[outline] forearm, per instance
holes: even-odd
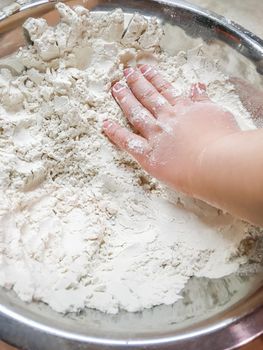
[[[204,152],[200,158],[198,167],[199,171],[195,185],[196,191],[196,196],[239,217],[249,221],[255,224],[263,226],[263,129],[249,131],[236,133],[225,137],[212,145]]]

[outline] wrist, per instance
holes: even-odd
[[[238,131],[221,136],[211,143],[211,142],[203,147],[197,158],[195,167],[196,171],[191,178],[191,184],[192,196],[210,203],[211,204],[224,209],[225,192],[231,180],[229,176],[229,167],[231,163],[231,159],[233,156],[233,145],[235,142],[236,137],[239,138],[239,134],[243,132],[239,129]]]

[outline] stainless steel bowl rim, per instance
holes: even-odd
[[[237,317],[232,317],[213,324],[209,327],[197,327],[194,331],[173,336],[164,334],[163,337],[138,339],[116,339],[92,337],[59,329],[31,320],[6,307],[0,303],[0,338],[11,344],[27,349],[37,350],[52,349],[61,350],[66,348],[75,349],[121,349],[142,347],[146,349],[162,349],[193,350],[199,348],[203,350],[230,350],[242,345],[263,333],[263,304],[253,308],[248,312],[243,312]],[[217,32],[213,30],[220,27],[224,30],[218,38],[234,48],[253,62],[259,72],[263,73],[263,40],[235,23],[214,13],[180,0],[128,0],[120,7],[129,8],[131,2],[138,9],[144,3],[152,3],[153,7],[160,6],[172,9],[176,8],[179,15],[181,11],[186,11],[194,14],[200,25],[212,32],[211,37],[215,36]],[[41,0],[21,7],[20,11],[26,11],[41,5],[55,5],[56,0]],[[105,0],[102,7],[106,11],[109,7],[120,6],[119,0]],[[1,16],[0,24],[9,17]],[[188,25],[189,34],[191,35],[191,29]],[[232,40],[232,38],[238,39],[238,41]],[[228,36],[229,32],[233,37]]]

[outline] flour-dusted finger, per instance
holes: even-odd
[[[157,90],[173,107],[175,105],[179,95],[178,94],[176,90],[171,83],[167,82],[155,67],[146,64],[144,65],[143,65],[139,68],[143,75]]]
[[[192,84],[190,91],[190,96],[191,100],[195,102],[200,101],[209,100],[209,98],[206,91],[206,85],[202,83],[194,83],[196,84]]]
[[[157,90],[143,75],[138,69],[130,68],[124,69],[124,72],[128,85],[135,96],[139,101],[143,105],[157,118],[166,117],[172,113],[172,107],[169,103]]]
[[[117,123],[112,121],[106,120],[103,124],[103,129],[105,133],[109,138],[112,142],[122,149],[127,151],[130,154],[137,160],[140,162],[143,162],[143,159],[147,156],[151,149],[150,145],[148,144],[147,140],[140,136],[133,133],[126,128],[121,126]]]
[[[125,115],[129,121],[134,127],[137,131],[145,137],[148,138],[153,134],[158,131],[159,128],[156,120],[152,114],[139,102],[133,94],[130,89],[118,82],[114,85],[112,89],[112,93],[115,98],[119,104]]]

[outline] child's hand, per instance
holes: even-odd
[[[137,69],[128,68],[124,71],[129,89],[117,82],[113,88],[113,95],[131,124],[138,134],[120,126],[116,123],[108,120],[104,122],[104,130],[108,137],[117,145],[131,154],[141,165],[150,174],[177,189],[191,195],[198,195],[195,179],[202,178],[204,172],[209,172],[209,169],[202,169],[202,155],[215,143],[227,136],[240,131],[231,113],[225,111],[210,100],[207,95],[203,84],[197,84],[192,86],[189,96],[178,96],[172,85],[164,80],[160,74],[152,67],[145,65]]]

